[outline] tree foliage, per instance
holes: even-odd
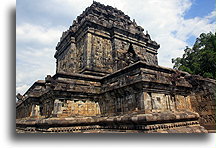
[[[189,73],[204,76],[202,77],[206,77],[216,79],[216,72],[215,74],[216,68],[216,33],[214,34],[210,32],[211,33],[204,34],[206,33],[203,33],[197,38],[195,43],[192,48],[186,47],[182,58],[179,57],[175,59],[172,59],[172,63],[174,63],[174,64],[173,68],[176,69],[188,72]]]

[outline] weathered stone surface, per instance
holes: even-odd
[[[212,132],[215,132],[216,130],[216,114],[215,116],[216,110],[216,90],[215,92],[216,85],[215,81],[210,79],[205,79],[199,76],[191,76],[187,78],[190,83],[191,83],[193,87],[192,94],[190,95],[191,105],[192,109],[200,114],[199,123],[202,125],[207,129]]]
[[[88,73],[101,72],[101,76],[102,75],[113,72],[139,60],[144,61],[151,64],[157,65],[157,50],[160,46],[154,41],[152,41],[149,34],[143,34],[144,29],[140,26],[137,25],[135,21],[131,21],[129,17],[119,10],[116,9],[109,6],[105,6],[96,2],[95,2],[89,7],[79,16],[77,18],[67,31],[63,33],[61,39],[56,48],[56,52],[55,57],[57,60],[57,72]]]
[[[116,131],[123,129],[126,132],[133,129],[133,132],[154,133],[154,132],[165,133],[177,133],[204,132],[208,132],[204,128],[200,126],[197,120],[199,116],[197,113],[188,112],[185,114],[190,115],[190,117],[183,115],[186,112],[163,112],[165,113],[143,114],[135,114],[119,116],[101,117],[102,116],[88,117],[80,117],[62,118],[36,119],[17,119],[17,125],[19,125],[19,129],[26,129],[26,127],[38,127],[36,128],[32,128],[28,129],[40,132],[77,132],[77,130],[80,132],[96,129],[96,130],[105,129]],[[170,123],[170,120],[177,120],[173,123]],[[192,119],[189,122],[188,119]],[[182,120],[186,120],[183,123]],[[163,121],[163,124],[159,123]]]
[[[34,83],[24,95],[18,94],[17,96],[18,100],[16,108],[16,123],[18,132],[22,131],[31,132],[80,132],[84,133],[93,132],[100,133],[113,132],[152,133],[156,132],[165,133],[194,133],[207,132],[203,126],[212,130],[213,125],[215,128],[215,81],[196,77],[184,72],[158,66],[157,57],[157,52],[159,45],[154,41],[152,41],[148,33],[144,34],[144,29],[139,26],[121,11],[109,6],[105,6],[94,1],[73,23],[68,30],[64,32],[56,48],[55,58],[57,59],[56,72],[54,76],[47,76],[44,81],[38,81]]]

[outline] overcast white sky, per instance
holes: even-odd
[[[85,8],[91,5],[93,1],[91,0],[17,0],[17,12],[16,37],[17,41],[16,58],[16,91],[23,94],[36,80],[43,79],[48,74],[53,75],[55,72],[55,58],[54,60],[55,47],[61,36],[62,32],[69,28],[76,16],[80,15]],[[152,39],[161,45],[158,56],[159,61],[159,65],[167,67],[172,67],[171,59],[181,56],[186,46],[192,46],[196,38],[200,33],[215,32],[215,16],[216,18],[215,4],[215,0],[107,0],[97,0],[98,2],[118,8],[128,15],[146,30],[148,31]]]

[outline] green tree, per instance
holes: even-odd
[[[216,72],[215,74],[216,68],[216,33],[214,33],[214,34],[210,32],[211,33],[203,33],[197,38],[195,43],[192,48],[186,47],[186,48],[182,57],[182,58],[179,57],[175,59],[172,59],[172,63],[174,63],[174,64],[173,68],[176,69],[188,72],[189,73],[203,76],[204,77],[212,78],[216,79]]]

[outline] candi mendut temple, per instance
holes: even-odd
[[[135,22],[135,20],[131,21],[130,17],[119,10],[110,6],[106,6],[97,2],[93,2],[93,4],[84,11],[63,34],[56,48],[56,52],[54,56],[56,59],[56,74],[52,76],[48,75],[45,79],[36,81],[27,91],[24,95],[17,94],[16,113],[16,128],[21,131],[32,132],[69,133],[79,132],[84,133],[104,133],[108,132],[145,133],[200,133],[215,132],[215,100],[215,80],[207,79],[200,76],[191,75],[185,72],[159,66],[158,64],[157,55],[160,45],[152,40],[148,32],[144,33],[144,29]]]

